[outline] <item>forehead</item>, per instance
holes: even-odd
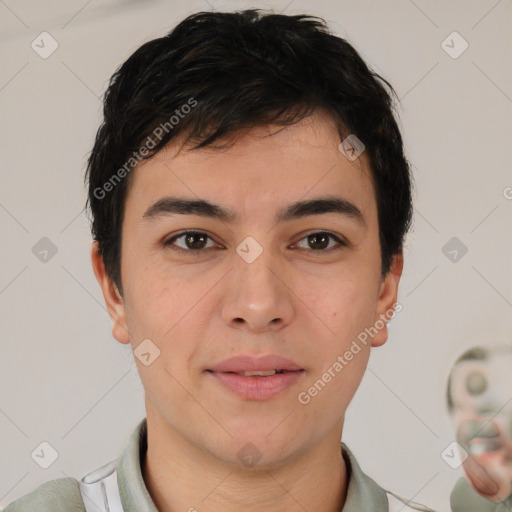
[[[167,195],[206,200],[218,204],[229,205],[229,210],[235,213],[236,221],[242,220],[242,216],[262,218],[272,210],[272,214],[293,202],[310,197],[325,196],[340,197],[352,203],[368,217],[368,223],[376,219],[376,198],[369,164],[365,152],[352,162],[340,148],[340,135],[332,118],[324,114],[316,114],[290,126],[261,126],[231,135],[228,147],[218,147],[226,142],[221,140],[213,147],[192,150],[182,146],[182,139],[177,139],[153,158],[135,167],[127,199],[127,209],[136,210],[139,218],[149,206]]]

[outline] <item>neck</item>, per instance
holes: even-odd
[[[271,510],[278,512],[303,512],[307,510],[321,510],[327,512],[340,512],[345,504],[347,489],[347,470],[342,456],[340,442],[341,434],[339,429],[320,443],[287,463],[277,467],[258,470],[229,465],[191,444],[166,424],[163,429],[153,428],[160,426],[147,422],[148,450],[141,464],[142,475],[149,493],[160,512],[175,512],[179,511],[196,512],[203,510],[211,512],[238,512],[242,509],[247,512],[264,512]]]

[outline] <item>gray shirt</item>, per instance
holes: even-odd
[[[143,418],[134,430],[125,448],[119,458],[87,475],[82,480],[93,481],[110,474],[113,492],[111,496],[120,500],[123,512],[158,512],[142,477],[141,464],[147,449],[147,430],[146,418]],[[103,502],[110,499],[103,486],[103,496],[100,492],[95,496],[87,494],[84,499],[80,489],[81,483],[76,478],[61,478],[44,483],[33,491],[8,505],[4,512],[88,512],[88,510],[110,510]],[[341,450],[347,467],[348,487],[347,499],[342,512],[388,512],[399,511],[404,512],[417,510],[432,511],[430,509],[403,499],[383,489],[372,479],[363,473],[355,458],[345,444],[341,442]],[[92,496],[96,503],[90,502]]]

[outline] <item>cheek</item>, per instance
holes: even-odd
[[[357,390],[365,371],[370,348],[362,346],[353,352],[346,347],[339,347],[328,355],[324,354],[322,364],[317,371],[312,373],[297,397],[304,413],[312,417],[323,418],[322,423],[332,427],[340,421]]]
[[[150,269],[146,269],[138,275],[132,274],[137,277],[132,280],[127,280],[126,295],[129,299],[126,303],[126,318],[131,336],[132,346],[135,353],[139,344],[144,340],[149,339],[160,350],[159,359],[154,361],[159,366],[163,365],[171,371],[171,365],[187,358],[187,351],[191,344],[180,342],[184,339],[187,340],[192,334],[189,323],[196,313],[194,305],[198,300],[194,291],[186,282],[178,281],[163,277]],[[148,367],[141,365],[141,377]]]
[[[350,276],[351,278],[331,280],[324,286],[314,291],[303,289],[311,310],[319,316],[329,328],[330,334],[335,342],[349,342],[366,328],[372,324],[377,306],[373,288],[369,282]]]
[[[188,380],[187,370],[197,348],[197,334],[201,328],[196,321],[202,310],[198,295],[199,291],[187,286],[184,282],[169,283],[161,279],[150,280],[146,273],[146,279],[141,279],[128,290],[131,299],[127,307],[127,320],[132,338],[132,346],[140,377],[144,387],[154,403],[167,403],[172,395],[177,403],[188,399],[180,384]],[[150,354],[149,365],[137,355],[143,351]]]
[[[311,376],[311,384],[320,379],[317,387],[325,385],[325,389],[321,393],[325,400],[347,404],[355,392],[364,373],[369,356],[370,346],[368,336],[358,339],[359,335],[372,325],[376,305],[372,295],[368,290],[368,283],[346,281],[330,282],[328,289],[324,288],[313,293],[310,288],[307,297],[311,311],[320,317],[322,322],[308,320],[307,330],[315,329],[315,343],[309,346],[311,360],[316,362],[314,375]]]

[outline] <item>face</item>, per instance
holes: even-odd
[[[473,489],[486,498],[498,502],[508,497],[512,492],[512,404],[509,391],[512,387],[512,378],[510,371],[512,364],[512,354],[509,349],[499,351],[491,351],[488,360],[465,360],[456,365],[452,371],[450,392],[454,403],[453,418],[457,440],[467,453],[463,466],[467,478]]]
[[[339,445],[345,411],[363,376],[371,346],[381,345],[388,339],[386,326],[395,305],[402,266],[401,256],[396,257],[386,278],[382,280],[376,197],[364,153],[352,162],[339,148],[337,129],[329,117],[319,114],[288,127],[260,127],[243,134],[230,149],[179,150],[172,145],[135,169],[127,197],[122,230],[122,272],[123,298],[119,297],[106,275],[100,257],[93,246],[93,265],[114,322],[113,335],[120,343],[130,343],[136,355],[141,351],[146,356],[135,359],[145,391],[148,422],[163,424],[179,440],[229,465],[246,465],[247,455],[264,467],[274,467],[329,439]],[[294,368],[273,376],[244,376],[226,372],[289,366],[280,360],[260,360],[266,356],[285,358]],[[168,199],[205,201],[219,208],[177,206]],[[221,363],[239,355],[251,359],[229,368]],[[376,325],[380,328],[370,336],[360,334]],[[220,208],[231,215],[219,217]],[[307,203],[328,198],[336,201]]]

